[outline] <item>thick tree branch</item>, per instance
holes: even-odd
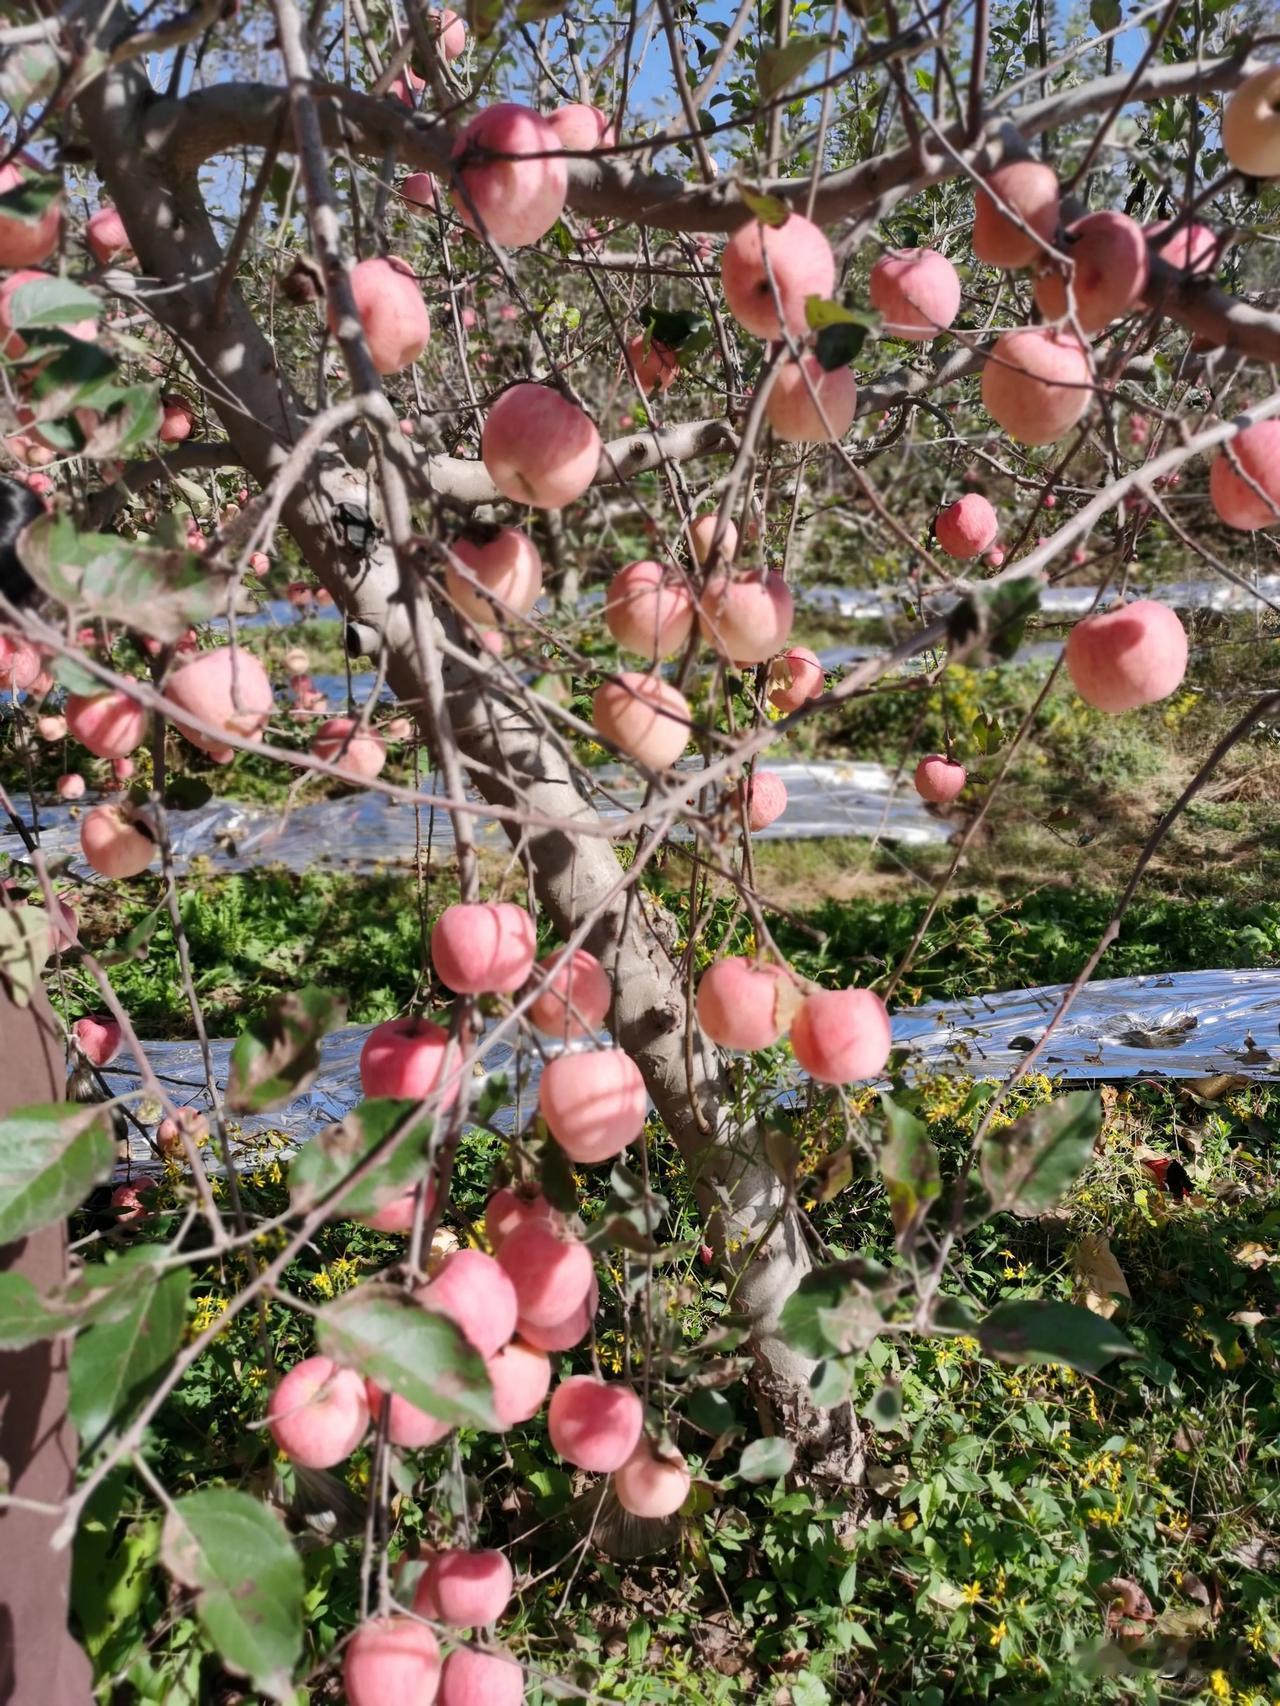
[[[830,175],[818,185],[812,217],[822,224],[887,208],[903,195],[955,177],[966,168],[986,172],[1025,140],[1109,109],[1131,81],[1127,72],[1085,83],[988,118],[977,139],[970,143],[965,124],[955,123],[943,133],[947,152],[930,156],[923,173],[912,149],[903,148]],[[690,186],[674,176],[647,172],[627,162],[624,154],[597,160],[573,157],[569,162],[571,208],[591,217],[614,216],[638,225],[683,232],[732,231],[749,215],[737,182],[725,178],[711,185]],[[170,161],[178,172],[190,172],[207,159],[241,146],[270,147],[285,91],[270,84],[222,84],[174,101],[157,101],[147,113],[142,136],[147,149]],[[331,85],[315,87],[325,141],[380,158],[393,145],[406,166],[448,176],[451,136],[444,123],[407,112],[399,103]],[[1127,96],[1139,103],[1236,88],[1249,72],[1244,52],[1198,63],[1149,67]],[[808,202],[810,179],[780,178],[763,186],[801,209]]]

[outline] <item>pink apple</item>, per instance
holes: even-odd
[[[648,1437],[642,1437],[635,1450],[613,1476],[613,1490],[620,1504],[633,1515],[652,1519],[668,1517],[679,1510],[687,1498],[692,1482],[685,1460],[678,1452],[658,1454]]]
[[[518,1319],[536,1327],[547,1328],[565,1320],[583,1305],[590,1292],[595,1267],[586,1244],[542,1220],[531,1219],[511,1231],[503,1240],[496,1259],[511,1281],[515,1291]]]
[[[607,1019],[612,999],[612,984],[604,967],[594,955],[583,949],[558,950],[540,961],[535,969],[542,990],[529,1008],[529,1021],[546,1035],[574,1039],[592,1035],[601,1029]]]
[[[406,1615],[373,1618],[362,1625],[349,1642],[344,1653],[343,1678],[347,1706],[434,1706],[440,1684],[442,1668],[438,1644],[430,1629]]]
[[[692,633],[695,612],[693,594],[682,571],[652,561],[637,561],[626,566],[611,579],[605,598],[605,622],[618,644],[652,661],[682,651]]]
[[[999,337],[983,368],[982,400],[989,413],[1012,437],[1029,446],[1056,442],[1085,415],[1093,399],[1093,384],[1086,350],[1071,333],[1030,326],[1005,332]]]
[[[1181,684],[1188,663],[1188,644],[1185,630],[1175,612],[1163,603],[1142,599],[1109,612],[1092,615],[1075,624],[1068,637],[1065,656],[1067,668],[1077,692],[1090,705],[1107,712],[1123,712],[1167,698]]]
[[[451,1426],[419,1409],[397,1394],[387,1394],[370,1379],[365,1382],[366,1397],[371,1418],[376,1426],[380,1422],[384,1405],[388,1405],[387,1437],[391,1444],[406,1450],[422,1450],[437,1444],[449,1434]]]
[[[1053,168],[1031,159],[1010,161],[991,172],[976,191],[972,248],[977,259],[1001,268],[1016,268],[1030,265],[1044,255],[1044,245],[1053,243],[1059,218],[1059,186]],[[1021,225],[1004,212],[997,202],[1010,209],[1022,221]]]
[[[1180,228],[1164,241],[1160,241],[1160,234],[1172,223],[1169,219],[1149,223],[1144,228],[1144,236],[1156,245],[1156,253],[1170,266],[1197,276],[1208,276],[1215,270],[1222,248],[1226,246],[1215,231],[1199,223],[1191,223]]]
[[[517,1316],[517,1296],[510,1277],[498,1261],[477,1249],[461,1249],[446,1257],[436,1274],[414,1294],[421,1306],[451,1319],[482,1357],[494,1356],[515,1335]]]
[[[338,767],[343,773],[357,780],[370,780],[380,773],[386,762],[386,748],[381,738],[354,718],[342,717],[327,720],[320,725],[311,739],[311,749],[315,756]]]
[[[518,1321],[517,1331],[518,1339],[546,1353],[564,1352],[577,1346],[589,1335],[599,1303],[598,1285],[594,1279],[588,1299],[564,1321],[547,1328],[538,1328],[531,1323]]]
[[[745,796],[747,825],[750,833],[757,833],[767,828],[784,813],[787,805],[787,790],[782,778],[775,773],[767,770],[757,769],[748,780],[744,780],[733,792],[732,803],[735,819],[740,815]]]
[[[401,197],[411,209],[423,211],[434,211],[439,205],[438,187],[435,178],[428,172],[417,172],[406,177],[399,187]],[[408,425],[408,435],[412,434],[413,429],[411,421]],[[405,422],[400,425],[405,431]]]
[[[457,903],[443,910],[431,931],[431,960],[440,981],[457,994],[511,993],[526,981],[532,968],[536,949],[534,923],[526,909],[510,903]]]
[[[568,168],[559,136],[553,126],[531,109],[512,103],[501,103],[478,112],[461,130],[452,149],[456,180],[451,196],[460,221],[470,230],[508,247],[537,242],[553,227],[564,209],[568,186]]]
[[[953,264],[934,249],[918,248],[891,251],[882,256],[871,269],[867,292],[872,305],[883,317],[882,329],[887,335],[908,341],[930,341],[954,322],[961,304],[961,282]]]
[[[375,257],[358,262],[350,272],[351,291],[374,368],[382,375],[394,374],[411,365],[424,352],[430,337],[430,317],[412,268],[398,257]],[[329,311],[329,330],[338,331],[338,317],[332,302]]]
[[[941,804],[952,802],[963,791],[967,779],[965,767],[941,754],[930,754],[920,760],[914,774],[914,784],[917,792],[927,803]]]
[[[175,724],[191,743],[222,764],[231,761],[235,750],[218,739],[217,729],[254,742],[261,739],[274,702],[270,680],[258,658],[242,647],[227,645],[200,654],[171,673],[165,685],[165,694],[179,711],[209,727],[196,727],[175,715]]]
[[[975,558],[992,545],[999,531],[999,523],[995,510],[985,497],[975,492],[969,492],[938,513],[935,522],[935,533],[938,543],[945,552],[954,558],[965,560]]]
[[[162,399],[162,421],[158,436],[162,442],[182,442],[189,437],[195,424],[194,415],[189,405],[181,397],[167,396]]]
[[[696,1013],[699,1026],[711,1040],[724,1048],[751,1052],[771,1046],[786,1033],[801,995],[785,971],[777,966],[736,956],[716,961],[702,973],[697,992]]]
[[[561,1220],[542,1193],[523,1188],[502,1187],[493,1194],[486,1205],[484,1223],[486,1235],[495,1253],[499,1253],[504,1240],[519,1227],[532,1221],[557,1226]]]
[[[53,743],[65,739],[68,731],[68,726],[64,716],[52,714],[37,718],[35,724],[36,735],[42,742]]]
[[[889,1016],[882,1000],[874,992],[859,988],[821,990],[806,997],[792,1020],[791,1042],[798,1064],[819,1082],[841,1084],[872,1078],[881,1072],[889,1056],[892,1040]]]
[[[733,577],[717,572],[708,578],[698,603],[699,628],[705,641],[736,665],[766,661],[782,648],[788,639],[794,618],[794,601],[786,581],[777,573],[752,573]]]
[[[626,347],[627,367],[638,389],[646,397],[656,388],[660,394],[665,392],[674,381],[680,370],[678,353],[663,343],[645,333],[639,333],[629,340]]]
[[[847,365],[826,371],[814,355],[804,354],[798,362],[790,362],[778,372],[766,402],[766,415],[776,437],[785,442],[818,443],[839,442],[849,430],[856,415],[857,385],[852,371]]]
[[[416,1215],[421,1185],[415,1184],[394,1197],[372,1212],[352,1216],[371,1229],[388,1234],[408,1235],[412,1230]],[[423,1213],[430,1214],[436,1195],[433,1180],[426,1182],[426,1198]]]
[[[409,1017],[382,1022],[369,1033],[361,1052],[359,1066],[362,1092],[368,1098],[391,1098],[423,1101],[441,1089],[440,1112],[447,1110],[457,1098],[459,1069],[457,1051],[446,1030],[424,1018]]]
[[[466,48],[467,31],[465,22],[456,12],[449,8],[439,9],[431,8],[427,14],[428,22],[444,60],[450,62],[460,57]]]
[[[520,1706],[524,1698],[524,1674],[519,1664],[503,1653],[457,1647],[446,1657],[441,1677],[438,1706]],[[391,1706],[404,1706],[394,1701]]]
[[[34,266],[50,257],[58,244],[61,221],[62,198],[60,193],[35,220],[28,222],[11,213],[0,217],[0,268],[20,268]],[[17,161],[11,160],[0,167],[0,194],[7,194],[18,188],[28,175]]]
[[[364,1381],[355,1371],[340,1367],[327,1357],[313,1356],[295,1365],[276,1386],[267,1405],[268,1426],[278,1448],[293,1461],[312,1469],[330,1468],[348,1456],[362,1440],[368,1424],[369,1413]]]
[[[697,517],[690,525],[689,532],[694,558],[700,566],[708,564],[719,524],[718,513],[712,512]],[[732,562],[737,552],[739,537],[738,528],[732,520],[727,520],[719,530],[719,545],[717,555],[717,565],[726,565]]]
[[[102,805],[91,808],[81,823],[80,843],[86,862],[101,875],[113,878],[128,878],[139,875],[151,865],[157,853],[155,839],[144,819],[117,806]]]
[[[1067,228],[1061,246],[1072,262],[1072,287],[1077,325],[1087,334],[1098,332],[1140,302],[1147,288],[1148,262],[1146,235],[1134,220],[1121,213],[1105,211],[1085,216]],[[1032,296],[1046,319],[1061,320],[1068,312],[1066,283],[1056,263],[1046,259],[1037,270]]]
[[[1209,492],[1213,507],[1220,519],[1233,528],[1250,531],[1273,527],[1280,523],[1280,421],[1268,420],[1247,426],[1229,441],[1229,447],[1219,450],[1210,467]]]
[[[101,1069],[109,1065],[115,1058],[121,1046],[121,1027],[115,1019],[102,1015],[79,1017],[71,1027],[78,1049],[93,1066]]]
[[[515,1338],[487,1361],[486,1366],[493,1393],[493,1409],[500,1432],[534,1419],[540,1411],[550,1389],[552,1370],[547,1352]],[[577,1310],[587,1307],[585,1298]]]
[[[88,246],[97,264],[105,267],[115,260],[132,258],[133,248],[122,218],[116,207],[104,205],[96,210],[86,222],[85,235]]]
[[[768,226],[753,218],[739,228],[727,243],[722,256],[722,284],[729,311],[747,331],[763,339],[778,339],[785,330],[800,340],[809,335],[806,307],[808,297],[830,298],[836,283],[835,259],[826,237],[818,227],[801,215],[793,212],[781,226]]]
[[[65,801],[74,801],[83,797],[86,790],[86,784],[83,775],[74,772],[61,775],[57,780],[55,787],[59,798]]]
[[[557,109],[548,115],[547,122],[555,132],[563,149],[575,153],[593,152],[601,148],[610,148],[616,144],[616,132],[607,115],[596,107],[580,103],[573,103]]]
[[[526,533],[513,528],[501,528],[488,535],[458,539],[451,543],[445,573],[447,591],[454,604],[478,626],[494,627],[510,614],[525,616],[532,610],[542,592],[542,563],[536,547]]]
[[[24,269],[11,273],[0,285],[0,348],[0,352],[12,358],[21,355],[27,348],[24,338],[13,327],[10,306],[13,295],[25,285],[50,282],[51,275],[41,270]],[[96,318],[60,325],[59,330],[83,341],[96,340],[98,329]]]
[[[786,713],[796,711],[809,700],[821,696],[825,690],[825,675],[821,662],[814,652],[805,647],[793,646],[780,653],[770,664],[768,700],[778,709]]]
[[[552,1446],[562,1458],[575,1466],[595,1473],[610,1473],[624,1466],[638,1444],[643,1424],[643,1408],[639,1396],[628,1386],[578,1374],[562,1381],[552,1395],[548,1409],[548,1428]]]
[[[673,686],[657,677],[633,672],[624,672],[597,687],[592,700],[592,721],[599,735],[637,762],[654,771],[669,768],[683,754],[689,738],[692,713],[685,697]]]
[[[419,99],[426,86],[426,80],[406,64],[389,84],[387,92],[388,96],[408,108],[416,109]]]
[[[420,1615],[460,1629],[494,1624],[506,1611],[513,1593],[514,1573],[505,1554],[495,1549],[481,1550],[445,1549],[431,1554],[415,1591],[414,1610]]]
[[[580,497],[592,483],[600,463],[601,445],[597,427],[579,407],[546,385],[519,382],[503,393],[491,407],[482,431],[481,454],[487,471],[502,494],[513,501],[542,508],[560,508]]]
[[[1280,66],[1272,63],[1252,73],[1229,97],[1222,115],[1222,135],[1223,147],[1232,166],[1246,177],[1264,179],[1280,178]]]
[[[561,1054],[546,1065],[539,1086],[539,1109],[554,1137],[571,1160],[585,1165],[613,1158],[642,1134],[647,1105],[647,1095],[641,1071],[622,1049],[610,1048]]]

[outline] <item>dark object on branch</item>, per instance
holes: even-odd
[[[12,478],[0,476],[0,595],[16,608],[33,604],[39,595],[37,587],[20,562],[15,548],[18,535],[38,516],[44,513],[43,503],[26,485]]]

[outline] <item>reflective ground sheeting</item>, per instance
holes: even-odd
[[[298,805],[289,812],[216,800],[191,811],[169,813],[176,869],[184,873],[195,858],[206,858],[217,872],[243,871],[276,863],[297,871],[320,869],[365,872],[391,867],[414,868],[415,856],[415,807],[369,791]],[[954,832],[955,824],[928,811],[905,776],[892,794],[893,773],[880,765],[857,763],[782,763],[767,766],[784,779],[788,793],[787,811],[755,839],[796,840],[826,837],[871,837],[906,845],[945,844]],[[79,812],[61,802],[39,808],[40,842],[46,855],[73,854],[72,873],[90,875],[79,856]],[[643,791],[615,766],[593,772],[618,801],[601,805],[602,817],[616,817],[641,804]],[[454,845],[450,820],[444,809],[421,809],[420,843],[444,850]],[[476,819],[480,840],[505,845],[504,832],[492,819]],[[6,828],[0,835],[0,851],[21,859],[25,852],[19,835]]]
[[[1226,1072],[1261,1080],[1280,1076],[1280,969],[1207,971],[1098,981],[1082,991],[1037,1065],[1039,1071],[1069,1080],[1191,1079]],[[934,1002],[894,1014],[894,1041],[911,1051],[911,1073],[952,1073],[991,1078],[1003,1078],[1042,1035],[1066,987],[1050,986],[965,999]],[[360,1099],[358,1060],[369,1027],[349,1027],[325,1039],[320,1045],[321,1071],[311,1090],[274,1114],[243,1118],[235,1127],[252,1146],[255,1136],[278,1134],[290,1145],[303,1144],[327,1125],[343,1117]],[[207,1106],[200,1052],[195,1042],[148,1044],[147,1058],[175,1102]],[[524,1052],[521,1116],[534,1109],[540,1064],[535,1050]],[[132,1058],[124,1057],[105,1076],[118,1094],[138,1086]],[[487,1072],[510,1071],[514,1059],[509,1045],[497,1044],[483,1058]],[[225,1084],[231,1042],[211,1043],[217,1082]],[[134,1163],[155,1164],[149,1145],[134,1131],[129,1143]],[[516,1117],[510,1104],[494,1122],[508,1130]]]

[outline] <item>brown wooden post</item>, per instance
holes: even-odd
[[[55,1551],[49,1543],[59,1518],[19,1507],[0,1505],[0,1701],[6,1706],[91,1706],[91,1671],[87,1658],[68,1630],[71,1548]],[[57,1504],[71,1491],[75,1476],[76,1438],[67,1413],[69,1342],[63,1338],[0,1355],[0,1461],[10,1494],[40,1503]],[[61,1100],[65,1081],[64,1050],[60,1034],[42,989],[28,1008],[16,1007],[0,979],[0,1118],[19,1107]],[[51,1290],[67,1278],[66,1227],[62,1222],[0,1249],[0,1270],[23,1274],[39,1292]]]

